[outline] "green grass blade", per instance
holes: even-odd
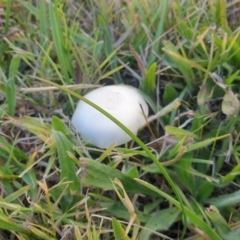
[[[22,5],[33,15],[38,19],[39,19],[39,12],[38,8],[28,2],[24,0],[16,0],[22,4],[20,5]]]
[[[225,134],[225,135],[217,137],[211,138],[206,140],[200,141],[202,142],[195,143],[191,145],[187,146],[187,150],[188,152],[192,151],[205,147],[210,144],[218,140],[223,138],[231,136],[229,134]]]
[[[67,37],[68,33],[63,33],[63,28],[61,24],[60,24],[62,21],[63,25],[65,20],[64,18],[60,8],[56,4],[50,3],[49,6],[49,14],[50,22],[54,44],[58,57],[60,63],[60,67],[63,72],[65,79],[65,80],[69,85],[71,82],[69,76],[69,72],[72,76],[73,74],[73,70],[70,59],[69,58],[69,54],[67,51],[67,41],[68,41]]]
[[[0,229],[2,229],[12,231],[24,233],[29,233],[29,231],[25,228],[23,227],[18,223],[9,217],[4,214],[2,210],[0,210]]]
[[[98,16],[98,21],[100,26],[103,31],[104,41],[104,46],[105,54],[107,57],[113,53],[114,51],[115,53],[113,46],[111,35],[106,22],[102,16]],[[115,54],[114,54],[110,62],[110,65],[112,70],[117,68],[117,59]],[[115,78],[118,84],[123,83],[123,81],[119,72],[115,72],[114,75]]]
[[[148,69],[145,76],[144,80],[142,82],[142,88],[144,92],[153,98],[154,98],[156,89],[156,76],[157,64],[155,61]]]
[[[43,1],[39,1],[39,22],[40,20],[39,24],[39,28],[41,35],[41,43],[44,47],[44,43],[46,42],[46,38],[48,29],[48,22],[49,24],[48,17],[48,13],[47,4]],[[47,47],[45,44],[46,48],[44,49],[47,49]]]
[[[20,62],[20,57],[18,56],[14,56],[11,61],[9,72],[9,77],[7,87],[7,94],[8,98],[9,114],[12,116],[14,116],[16,104],[16,100],[15,85],[15,79],[18,72],[18,70]]]
[[[158,24],[156,32],[154,38],[154,43],[151,52],[148,62],[148,66],[152,65],[156,58],[156,53],[158,53],[161,46],[161,44],[159,44],[159,40],[164,31],[164,23],[166,20],[166,14],[167,16],[169,2],[166,0],[162,0],[164,1],[161,1],[160,5],[156,14],[156,15],[158,19],[160,15],[160,19],[159,20],[157,19]]]
[[[9,203],[14,201],[20,196],[24,194],[29,190],[32,188],[30,187],[32,186],[28,185],[24,187],[23,187],[20,189],[11,194],[4,198],[4,202],[5,201]]]
[[[6,3],[5,17],[5,21],[4,26],[5,24],[4,30],[4,34],[8,34],[7,33],[9,29],[10,18],[11,14],[11,10],[12,0],[8,0]]]

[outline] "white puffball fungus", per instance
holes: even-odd
[[[147,104],[139,92],[135,88],[122,85],[114,85],[112,86],[107,86],[96,89],[86,94],[84,97],[99,106],[118,120],[134,133],[137,134],[138,130],[145,125],[146,121],[144,115],[148,117],[148,108]],[[108,147],[115,142],[117,146],[123,144],[131,140],[131,137],[126,133],[117,125],[111,120],[103,114],[88,104],[80,100],[72,117],[72,123],[75,128],[80,134],[83,140],[93,145],[104,148]]]

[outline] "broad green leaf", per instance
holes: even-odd
[[[207,225],[197,214],[185,206],[183,206],[184,210],[186,215],[194,225],[198,226],[202,231],[210,237],[210,239],[218,240],[222,240],[221,239],[217,233],[213,230],[211,226]],[[165,198],[175,206],[180,209],[181,209],[180,204],[179,202],[169,195],[162,191],[156,187],[142,180],[138,179],[135,180],[140,183],[159,194],[159,196],[161,196]]]
[[[180,210],[174,207],[172,208],[170,208],[155,212],[154,213],[147,222],[144,227],[146,228],[142,230],[140,234],[140,240],[152,239],[151,238],[152,231],[168,231],[172,224],[173,224],[177,221],[181,212]]]
[[[150,190],[139,184],[133,179],[125,175],[118,170],[111,167],[105,164],[100,163],[91,159],[85,158],[81,160],[81,165],[85,166],[85,170],[84,175],[82,179],[82,182],[87,185],[98,187],[105,189],[113,189],[111,178],[112,180],[116,178],[122,183],[124,187],[127,192],[139,193],[150,195],[154,195],[154,193]]]
[[[127,211],[126,207],[121,204],[114,203],[102,202],[101,201],[100,206],[103,208],[107,209],[107,211],[117,218],[126,219],[124,220],[129,220],[130,216],[130,214],[128,210]]]
[[[237,204],[239,204],[240,200],[240,190],[239,190],[229,194],[227,194],[211,198],[208,199],[204,201],[205,203],[209,204],[214,205],[219,208],[222,208],[231,207]]]
[[[192,163],[190,162],[183,161],[178,161],[174,166],[176,170],[176,173],[178,178],[181,183],[180,184],[187,188],[190,193],[195,197],[196,195],[196,188],[195,177],[189,170],[193,169],[192,168]]]
[[[197,188],[197,197],[198,201],[202,202],[204,200],[209,197],[212,193],[214,188],[214,183],[209,181],[204,181],[202,185]]]
[[[63,133],[58,131],[53,131],[53,136],[56,142],[56,146],[58,154],[60,164],[61,176],[61,180],[64,182],[69,182],[69,189],[68,189],[70,192],[73,191],[75,192],[80,190],[80,180],[76,174],[75,165],[75,164],[71,157],[70,158],[68,152],[72,153],[73,155],[73,145]]]

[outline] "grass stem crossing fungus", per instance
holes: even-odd
[[[148,114],[148,106],[147,104],[139,92],[133,87],[122,85],[114,85],[112,86],[107,86],[93,90],[85,95],[84,97],[94,103],[117,119],[134,133],[137,134],[138,130],[145,125]],[[117,146],[123,144],[131,140],[131,137],[114,122],[102,113],[88,104],[80,100],[72,117],[72,124],[81,135],[83,140],[91,144],[99,147],[106,148],[115,142]]]

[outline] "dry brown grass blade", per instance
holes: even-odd
[[[133,204],[127,194],[122,184],[118,179],[115,179],[112,181],[114,189],[116,192],[118,196],[123,204],[127,209],[130,214],[130,217],[128,225],[126,229],[126,230],[125,234],[127,235],[129,233],[130,229],[135,221],[137,224],[138,220],[136,218],[137,216],[135,212],[135,208],[134,208]],[[116,188],[119,187],[121,189],[122,193],[121,195],[120,191]]]
[[[29,93],[33,92],[46,91],[59,90],[59,88],[52,86],[49,86],[45,87],[40,87],[24,88],[20,88],[19,90],[24,93]],[[102,86],[103,85],[95,84],[76,84],[74,85],[64,85],[64,87],[70,89],[75,90],[80,89],[93,88],[97,88]]]

